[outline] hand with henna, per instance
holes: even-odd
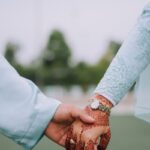
[[[84,110],[86,113],[95,119],[95,122],[92,124],[88,124],[84,123],[79,120],[76,120],[69,129],[66,142],[66,150],[106,150],[108,144],[110,140],[111,136],[110,128],[109,123],[109,113],[104,111],[98,110],[93,110],[90,106],[86,106]],[[112,103],[110,102],[104,97],[100,95],[96,94],[93,98],[94,98],[100,101],[100,103],[108,108],[110,108],[112,107]]]
[[[58,108],[53,118],[49,124],[45,131],[45,135],[50,139],[57,143],[58,144],[65,147],[65,143],[68,132],[68,130],[71,126],[74,121],[78,119],[85,123],[89,123],[89,124],[94,122],[94,119],[91,117],[85,112],[83,110],[76,107],[72,105],[68,104],[63,104],[62,102]]]

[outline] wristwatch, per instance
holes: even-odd
[[[92,99],[91,103],[90,104],[90,108],[93,110],[99,110],[105,112],[109,115],[110,113],[110,108],[100,103],[100,101],[96,99]]]

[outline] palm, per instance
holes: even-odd
[[[52,140],[58,144],[64,146],[65,146],[66,136],[67,138],[67,132],[71,124],[71,123],[58,122],[52,121],[49,126],[49,127],[51,130],[50,129],[47,136]]]

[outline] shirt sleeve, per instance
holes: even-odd
[[[55,112],[58,107],[60,103],[60,102],[52,98],[47,97],[38,89],[36,85],[29,80],[26,79],[20,76],[12,66],[8,63],[4,57],[0,55],[0,133],[12,139],[16,142],[21,145],[27,150],[28,150],[32,149],[41,138],[43,135],[44,131],[53,117]]]
[[[110,100],[114,105],[118,103],[119,103],[122,98],[127,92],[131,87],[139,76],[140,74],[146,67],[150,62],[150,2],[144,9],[137,23],[128,37],[124,42],[117,54],[108,68],[104,76],[98,85],[94,93],[98,93],[104,96]]]

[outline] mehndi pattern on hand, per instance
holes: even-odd
[[[92,110],[89,106],[85,106],[87,107],[83,110],[85,110],[87,114],[95,119],[95,123],[91,124],[86,124],[78,120],[76,125],[72,125],[72,126],[69,130],[66,142],[66,150],[94,150],[96,146],[98,150],[106,150],[108,144],[110,139],[111,135],[109,127],[109,117],[107,113],[97,110]],[[101,135],[94,137],[93,137],[87,141],[89,142],[84,143],[86,142],[83,139],[84,134],[86,134],[86,132],[93,132],[93,130],[96,130],[96,127],[106,127],[107,129],[107,131]],[[74,128],[76,127],[79,126],[80,130],[81,131],[77,134],[80,134],[78,137],[76,132],[75,134]],[[98,140],[99,136],[101,137],[100,142],[98,145]]]

